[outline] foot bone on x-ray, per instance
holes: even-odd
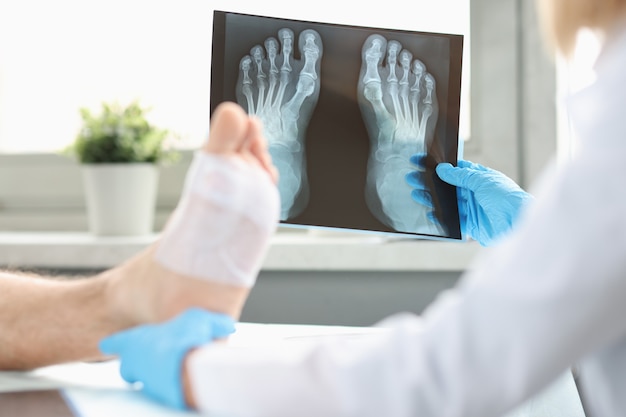
[[[405,181],[405,175],[416,168],[409,163],[410,156],[419,152],[425,152],[426,146],[432,141],[438,114],[435,77],[428,72],[423,62],[416,58],[396,40],[387,41],[385,37],[374,33],[365,42],[362,49],[362,62],[358,87],[358,100],[371,143],[366,186],[366,200],[371,211],[380,221],[397,231],[439,235],[443,233],[440,226],[430,221],[427,216],[429,209],[413,201],[410,195],[412,189]]]
[[[300,59],[294,59],[295,34],[291,29],[284,28],[278,31],[278,39],[271,37],[265,40],[263,46],[257,44],[251,48],[250,54],[241,58],[237,86],[237,101],[246,109],[249,114],[258,116],[263,123],[272,159],[279,172],[279,189],[281,197],[281,221],[300,214],[308,202],[308,182],[306,173],[305,142],[306,130],[318,100],[320,85],[320,63],[322,55],[322,44],[320,35],[310,28],[301,32],[298,39]]]

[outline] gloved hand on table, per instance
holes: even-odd
[[[462,234],[476,240],[483,246],[489,246],[500,237],[506,234],[515,224],[519,215],[523,208],[533,197],[520,188],[514,181],[500,172],[466,160],[459,160],[456,168],[449,163],[439,163],[435,169],[440,179],[447,183],[457,187],[457,194]],[[421,168],[406,175],[406,180],[409,185],[415,188],[410,195],[415,202],[434,209],[431,196],[424,184],[423,176],[425,168],[424,163],[425,154],[416,154],[411,157],[411,162]],[[430,219],[437,222],[436,217],[431,213]]]
[[[216,339],[225,337],[234,332],[234,320],[229,316],[210,312],[197,308],[186,311],[170,321],[160,324],[144,325],[114,334],[101,340],[99,347],[105,355],[118,355],[121,361],[121,375],[128,383],[143,382],[143,390],[146,395],[171,407],[182,409],[187,408],[182,387],[182,368],[184,359],[187,353],[194,348],[208,343]]]

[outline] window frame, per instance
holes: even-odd
[[[464,157],[501,171],[526,188],[530,187],[557,152],[557,74],[555,60],[544,45],[535,8],[535,3],[522,0],[470,0],[471,59],[471,140],[466,143]]]

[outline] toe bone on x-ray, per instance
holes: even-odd
[[[271,154],[280,173],[279,188],[282,202],[281,213],[281,221],[291,217],[298,212],[298,197],[301,197],[300,208],[307,203],[302,198],[303,183],[307,181],[306,173],[304,169],[304,149],[303,145],[306,126],[313,110],[319,90],[319,64],[322,52],[320,36],[313,30],[306,30],[299,34],[298,42],[301,59],[294,59],[294,49],[295,33],[289,28],[280,28],[276,34],[278,39],[271,36],[262,42],[264,46],[257,44],[252,46],[249,53],[241,58],[239,67],[240,75],[237,84],[238,95],[237,100],[250,114],[258,116],[263,123]],[[305,100],[309,105],[305,107]]]

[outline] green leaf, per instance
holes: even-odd
[[[94,114],[87,108],[79,109],[82,125],[73,143],[62,151],[63,155],[74,156],[81,163],[155,163],[172,161],[177,157],[176,153],[165,149],[164,143],[170,134],[168,130],[156,127],[149,123],[146,117],[147,109],[142,107],[137,100],[124,107],[116,102],[110,103],[102,102],[100,114]]]

